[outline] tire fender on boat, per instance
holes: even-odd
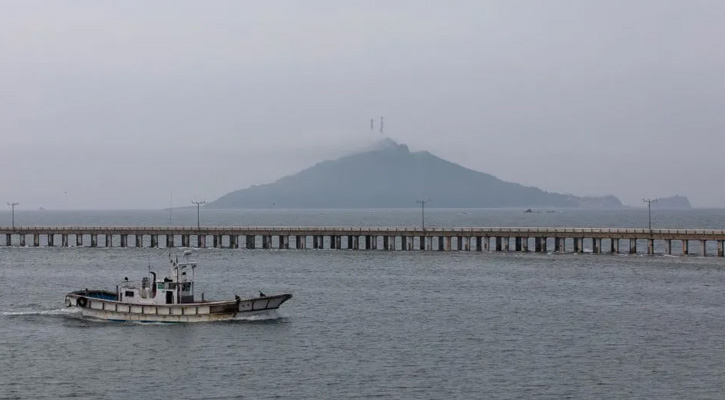
[[[76,303],[79,307],[86,307],[87,303],[87,299],[84,297],[78,297]]]
[[[66,297],[65,300],[65,306],[67,307],[71,307],[72,303],[70,299],[71,298]]]

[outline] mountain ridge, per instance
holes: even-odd
[[[477,171],[438,157],[427,151],[413,152],[405,145],[387,139],[377,143],[369,150],[318,163],[295,174],[283,177],[272,183],[252,186],[225,194],[207,205],[214,208],[362,208],[414,208],[416,199],[431,199],[431,206],[442,208],[533,207],[587,208],[619,208],[623,205],[615,196],[585,197],[549,192],[533,187],[504,181],[488,173]]]

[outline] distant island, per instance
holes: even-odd
[[[410,152],[406,145],[385,138],[371,150],[319,163],[296,174],[284,177],[273,183],[255,186],[231,192],[208,204],[211,208],[244,208],[257,209],[280,208],[302,209],[379,208],[415,208],[417,199],[431,199],[430,207],[441,208],[541,207],[568,208],[619,208],[623,205],[615,196],[591,197],[580,197],[572,195],[548,192],[541,189],[503,181],[491,175],[466,168],[438,157],[428,152]]]

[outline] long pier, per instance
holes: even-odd
[[[482,227],[448,228],[382,227],[345,227],[323,226],[315,227],[229,226],[207,227],[175,227],[129,226],[92,227],[51,226],[17,227],[0,227],[0,241],[5,235],[4,246],[54,247],[140,247],[163,248],[184,247],[245,249],[317,249],[382,250],[530,252],[580,253],[585,251],[597,254],[603,253],[709,255],[723,256],[725,230],[699,229],[570,228],[538,227]]]

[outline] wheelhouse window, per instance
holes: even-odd
[[[132,291],[125,291],[124,296],[127,297],[134,297],[134,292]]]

